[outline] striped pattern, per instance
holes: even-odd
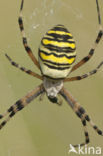
[[[24,0],[22,0],[20,10],[20,14],[18,19],[19,27],[21,32],[23,44],[26,51],[28,55],[37,67],[40,69],[39,63],[38,62],[31,49],[28,44],[27,39],[25,34],[23,22],[22,17],[22,12],[23,8]]]
[[[19,111],[20,111],[32,101],[37,97],[45,92],[43,85],[42,83],[41,85],[40,85],[35,89],[30,92],[25,96],[19,100],[14,103],[4,114],[0,114],[0,119],[4,119],[0,124],[0,129],[2,129],[11,118]]]
[[[11,56],[9,56],[6,54],[5,53],[6,58],[10,61],[11,65],[12,65],[17,68],[26,73],[29,75],[33,76],[41,80],[43,80],[43,77],[36,73],[32,71],[25,68],[26,67],[21,66],[17,63],[13,61],[10,57]]]
[[[69,77],[65,79],[64,78],[64,82],[72,81],[81,80],[86,78],[95,74],[100,70],[101,66],[103,66],[103,60],[96,68],[89,72],[82,75],[73,77]]]
[[[58,25],[54,27],[45,34],[41,41],[41,44],[39,48],[39,61],[41,69],[42,74],[46,76],[48,76],[52,78],[65,78],[69,74],[71,67],[71,66],[75,60],[76,54],[76,47],[75,42],[71,33],[62,25]]]
[[[87,62],[91,59],[94,53],[94,52],[99,42],[99,43],[102,37],[103,37],[103,28],[101,28],[101,26],[100,26],[100,29],[98,33],[97,37],[92,48],[90,49],[89,54],[83,58],[82,60],[80,60],[78,63],[73,66],[73,68],[71,69],[71,72],[79,68],[80,67],[85,64]],[[102,30],[101,30],[102,29]]]
[[[97,133],[98,134],[102,136],[103,136],[103,131],[98,128],[99,127],[95,125],[89,116],[86,112],[84,108],[78,103],[70,93],[69,91],[68,91],[63,87],[60,92],[60,94],[67,102],[76,114],[81,120],[84,130],[85,140],[86,141],[80,144],[74,145],[72,146],[77,147],[79,146],[77,145],[84,146],[86,143],[87,145],[90,141],[89,136],[87,129],[87,125],[86,122],[90,122],[89,123],[91,126]]]
[[[97,9],[98,19],[99,27],[99,31],[95,41],[92,47],[89,52],[90,53],[75,65],[73,67],[71,70],[71,72],[75,70],[86,63],[87,62],[91,59],[98,44],[103,36],[103,28],[101,22],[100,10],[98,2],[98,0],[96,0]]]

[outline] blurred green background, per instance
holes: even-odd
[[[46,156],[67,156],[69,155],[74,156],[75,154],[68,154],[69,144],[75,144],[80,143],[84,141],[84,135],[82,126],[81,122],[74,113],[64,100],[62,108],[56,105],[49,102],[46,96],[41,103],[38,98],[35,100],[23,110],[16,115],[0,132],[0,156]],[[37,58],[38,52],[38,47],[41,39],[44,33],[55,25],[58,24],[64,24],[73,35],[76,41],[77,49],[77,61],[87,55],[97,35],[99,26],[98,25],[97,16],[96,5],[94,0],[33,0],[28,1],[26,0],[25,1],[23,13],[23,17],[26,35],[28,38],[29,45],[31,46],[34,53]],[[15,61],[27,68],[35,71],[39,73],[38,69],[34,65],[30,59],[27,55],[22,44],[21,36],[17,20],[18,20],[19,11],[21,0],[12,0],[8,1],[4,0],[0,0],[0,112],[3,113],[8,108],[17,100],[23,96],[27,94],[27,92],[35,88],[41,81],[28,75],[11,66],[7,59],[4,56],[6,52],[14,61]],[[67,88],[86,110],[96,124],[103,130],[103,72],[99,72],[96,75],[87,79],[76,82],[70,82],[65,84],[66,89]],[[72,75],[80,75],[95,68],[103,59],[103,42],[101,42],[97,48],[93,57],[86,65],[76,71]],[[89,146],[98,146],[103,147],[103,139],[100,135],[99,137],[89,125],[88,129],[90,136],[91,144],[90,142]],[[102,18],[103,21],[103,2],[100,0],[100,6]],[[103,148],[101,153],[103,154]]]

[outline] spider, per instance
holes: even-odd
[[[64,88],[63,83],[66,82],[78,80],[81,80],[98,72],[98,71],[103,64],[103,61],[93,70],[87,73],[80,76],[70,77],[68,77],[69,74],[77,69],[90,60],[93,55],[95,50],[103,35],[103,29],[101,23],[100,9],[99,8],[98,0],[96,0],[97,11],[98,17],[99,27],[99,31],[93,46],[90,50],[88,55],[86,56],[73,66],[71,65],[74,63],[76,56],[76,49],[75,42],[72,35],[64,26],[65,25],[57,25],[48,31],[44,36],[41,41],[41,42],[38,53],[39,61],[37,60],[32,52],[32,51],[28,44],[27,39],[25,35],[23,22],[22,17],[22,12],[23,8],[24,0],[21,1],[20,14],[18,20],[19,25],[22,37],[24,47],[28,55],[36,66],[41,71],[41,75],[38,74],[21,66],[15,62],[6,54],[5,55],[12,65],[18,68],[22,71],[39,79],[43,81],[38,87],[28,93],[28,94],[17,101],[3,114],[0,115],[0,119],[1,119],[5,117],[7,118],[3,121],[2,121],[0,125],[0,129],[2,129],[7,122],[19,111],[21,110],[28,104],[37,97],[40,96],[41,100],[45,92],[50,101],[59,105],[61,104],[61,100],[60,100],[59,96],[62,96],[80,119],[84,129],[85,141],[79,145],[82,146],[89,143],[90,142],[89,137],[89,135],[87,129],[87,123],[85,122],[89,122],[92,127],[99,135],[103,135],[103,132],[94,124],[89,116],[84,109],[74,98],[67,89]],[[73,146],[78,147],[79,143]]]

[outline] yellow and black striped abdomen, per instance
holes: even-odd
[[[75,60],[76,54],[76,49],[75,42],[71,33],[62,25],[57,25],[48,31],[44,36],[41,41],[41,44],[39,48],[39,61],[41,69],[42,74],[49,77],[56,79],[60,78],[64,78],[67,77],[71,69],[71,66]]]

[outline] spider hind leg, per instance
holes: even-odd
[[[103,131],[100,130],[93,122],[90,118],[89,116],[84,109],[74,98],[75,97],[71,97],[73,96],[69,93],[70,92],[65,89],[65,88],[61,88],[63,89],[60,91],[61,96],[65,97],[64,98],[76,114],[80,119],[81,119],[84,130],[85,138],[85,143],[80,144],[80,146],[82,146],[89,143],[90,142],[88,132],[86,126],[86,121],[89,122],[89,123],[94,130],[100,135],[103,136]],[[74,147],[78,147],[78,145],[74,145]]]
[[[2,121],[0,125],[0,129],[2,129],[6,124],[17,112],[21,110],[26,106],[34,99],[44,92],[45,92],[43,85],[42,84],[35,89],[30,92],[25,96],[16,102],[11,106],[10,107],[3,115],[1,113],[0,118],[1,119],[2,119],[6,117],[7,115],[7,118]]]

